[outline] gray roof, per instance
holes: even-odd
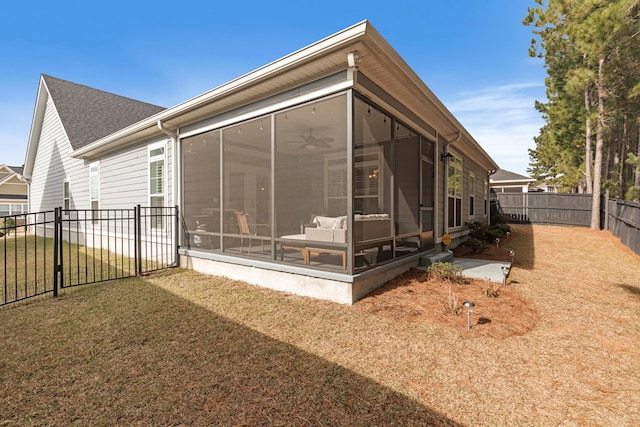
[[[10,169],[16,173],[20,175],[23,173],[23,168],[22,166],[18,167],[14,166],[6,166]]]
[[[524,180],[535,181],[535,179],[525,176],[509,171],[502,169],[500,169],[490,176],[490,180],[495,181],[513,181]]]
[[[73,149],[77,149],[166,109],[165,108],[113,94],[43,74],[42,76],[61,120]]]

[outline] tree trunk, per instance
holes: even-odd
[[[586,112],[585,135],[585,171],[586,189],[586,193],[593,193],[593,182],[591,170],[592,170],[592,135],[590,115],[590,109],[591,105],[589,93],[589,87],[585,87],[584,94],[584,99]]]
[[[638,187],[639,185],[640,187],[640,165],[635,165],[634,168],[634,186]],[[636,150],[636,156],[640,156],[640,127],[638,130],[638,140]]]
[[[604,141],[605,119],[604,101],[605,95],[603,70],[604,58],[600,58],[598,64],[597,92],[598,100],[598,108],[596,130],[596,144],[594,164],[593,189],[592,198],[592,211],[590,228],[596,230],[600,229],[600,197],[602,182],[602,165]]]
[[[623,117],[623,122],[622,139],[620,145],[620,160],[619,181],[619,185],[620,189],[618,198],[623,199],[625,194],[626,189],[624,173],[625,169],[625,161],[627,157],[627,153],[629,148],[628,136],[627,131],[627,114],[625,113]]]

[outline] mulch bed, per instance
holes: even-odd
[[[462,284],[458,284],[429,278],[426,272],[419,270],[410,270],[353,305],[358,310],[400,320],[458,331],[461,335],[471,337],[488,337],[499,339],[525,334],[536,326],[538,319],[538,314],[531,304],[510,285],[508,280],[506,286],[485,280],[473,279],[465,279]],[[510,258],[508,251],[494,244],[482,254],[472,254],[468,249],[460,247],[453,250],[455,258],[470,258],[509,262]],[[454,315],[449,302],[453,296],[457,297],[459,308],[467,300],[476,304],[470,319],[471,329],[467,329],[467,312],[461,309]]]

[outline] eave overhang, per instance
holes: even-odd
[[[349,69],[348,53],[357,52],[359,60],[353,69],[354,88],[360,89],[357,85],[357,73],[364,74],[414,113],[446,139],[462,133],[455,145],[487,170],[496,170],[498,166],[453,115],[368,21],[363,21],[357,24],[198,96],[152,116],[74,151],[73,157],[92,158],[122,147],[151,138],[163,136],[157,125],[159,120],[165,128],[173,130],[251,103],[328,75]]]

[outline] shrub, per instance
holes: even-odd
[[[506,216],[498,213],[496,214],[491,215],[491,225],[502,224],[508,224],[508,220]]]
[[[4,218],[0,218],[0,229],[8,228],[12,228],[15,227],[15,219],[12,217],[2,217]]]
[[[463,283],[463,277],[462,275],[463,269],[461,266],[452,264],[448,262],[439,262],[430,265],[427,269],[428,279],[440,280],[455,283]]]
[[[487,240],[486,234],[489,227],[487,223],[477,221],[472,223],[465,223],[465,225],[470,231],[470,236],[475,239],[482,240]]]
[[[473,254],[481,254],[491,246],[487,241],[483,240],[473,237],[472,237],[460,243],[460,246],[468,249]]]
[[[485,295],[488,297],[493,298],[497,298],[499,295],[500,284],[496,283],[492,283],[492,284],[488,286],[485,290]]]

